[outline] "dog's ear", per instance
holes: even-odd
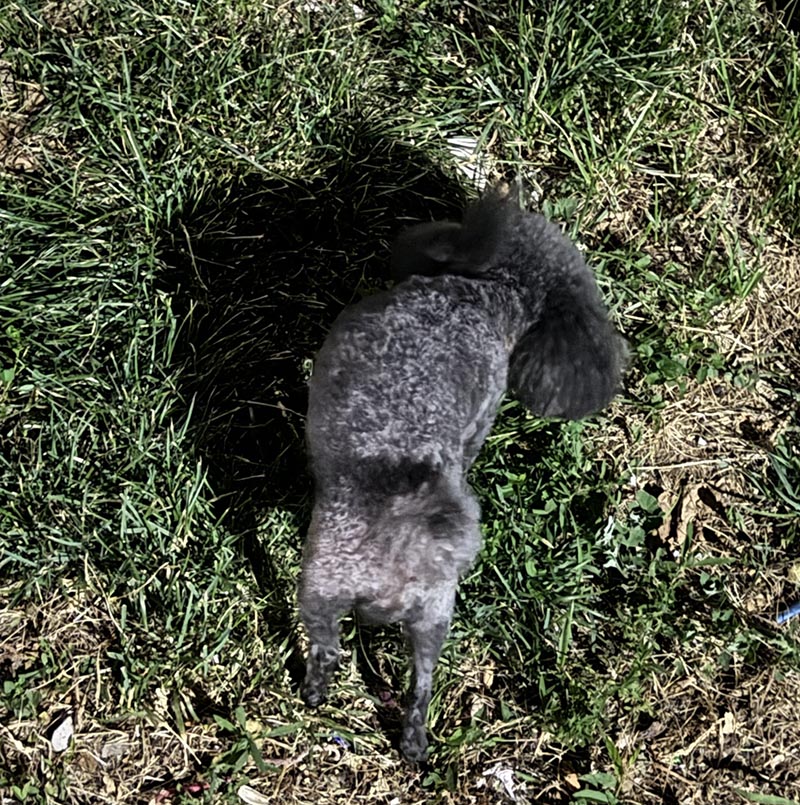
[[[588,272],[584,275],[565,279],[562,285],[549,290],[542,315],[517,343],[510,360],[509,383],[519,399],[537,415],[578,419],[603,409],[619,390],[628,355],[627,343],[613,328],[592,277]]]
[[[461,231],[461,225],[453,222],[440,221],[416,225],[400,233],[395,242],[391,257],[391,277],[397,282],[411,275],[421,275],[428,276],[445,273],[448,265],[456,259],[459,238]]]
[[[458,243],[458,259],[463,263],[473,266],[473,273],[480,273],[480,269],[486,266],[498,252],[503,241],[509,237],[509,231],[523,214],[519,204],[520,187],[501,182],[485,191],[482,196],[465,210],[461,232]]]
[[[510,186],[500,184],[485,192],[480,198],[466,209],[462,224],[444,221],[419,224],[401,232],[394,244],[391,261],[391,277],[397,282],[413,274],[428,276],[446,274],[474,277],[482,276],[500,249],[504,234],[522,212]]]

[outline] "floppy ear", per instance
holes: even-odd
[[[469,277],[483,276],[499,251],[504,235],[522,214],[510,187],[503,183],[490,189],[466,209],[462,224],[445,221],[420,224],[403,231],[394,242],[391,263],[391,273],[394,280],[399,281],[411,275],[425,275],[452,274]]]
[[[509,384],[523,403],[538,415],[579,419],[604,408],[618,392],[628,353],[626,342],[612,327],[592,277],[588,274],[564,278],[560,287],[552,288],[546,295],[542,316],[519,340],[510,359]]]
[[[456,258],[461,225],[453,222],[441,221],[416,225],[400,233],[395,242],[391,257],[391,276],[397,282],[411,275],[424,275],[429,276],[446,272],[446,266]]]

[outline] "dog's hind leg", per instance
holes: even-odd
[[[316,595],[301,594],[300,613],[310,641],[306,667],[306,673],[301,692],[302,697],[309,706],[316,707],[326,699],[330,680],[338,665],[340,651],[338,618],[348,608],[339,601],[332,601]]]
[[[413,667],[412,684],[404,720],[400,748],[404,757],[411,762],[420,762],[426,759],[428,743],[426,729],[427,714],[432,692],[432,674],[448,632],[454,604],[456,581],[449,585],[442,583],[443,588],[439,588],[416,618],[403,622],[413,655]]]

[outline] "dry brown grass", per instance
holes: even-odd
[[[757,172],[758,154],[716,126],[706,128],[719,147],[709,142],[697,152],[716,165],[706,173],[701,165],[697,178],[711,190],[703,210],[672,218],[668,251],[653,243],[643,246],[656,268],[670,260],[685,265],[701,263],[707,248],[704,217],[722,211],[728,232],[719,234],[719,253],[735,255],[748,275],[759,274],[759,281],[745,298],[733,298],[718,307],[706,328],[696,328],[679,315],[670,322],[678,341],[705,343],[721,355],[729,373],[716,379],[661,386],[663,405],[647,414],[619,404],[612,411],[612,428],[603,435],[602,452],[632,468],[632,484],[657,496],[666,517],[657,534],[658,541],[677,557],[689,538],[694,555],[734,563],[707,567],[705,571],[721,580],[737,612],[772,631],[779,603],[800,599],[800,569],[795,558],[773,549],[768,567],[743,571],[734,562],[748,545],[774,543],[775,521],[762,515],[772,505],[761,497],[752,480],[765,474],[775,445],[798,425],[797,402],[785,392],[787,378],[800,377],[800,246],[775,225],[754,231],[767,191]],[[652,706],[653,719],[643,724],[620,717],[615,726],[615,742],[625,769],[622,791],[625,802],[698,804],[748,801],[743,791],[766,802],[800,801],[800,672],[774,669],[769,650],[745,663],[732,647],[698,633],[690,643],[676,643],[664,658],[666,665],[682,669],[669,678],[653,676],[646,697]],[[611,213],[600,222],[598,233],[612,232],[621,242],[632,242],[645,222],[637,211],[652,207],[651,183],[641,175],[612,194]],[[720,147],[733,169],[725,182],[717,181]],[[598,747],[595,754],[598,768],[614,771],[607,753]],[[634,395],[645,400],[649,390],[634,374]],[[652,311],[635,311],[631,318],[651,315]]]
[[[16,173],[32,173],[40,171],[43,167],[42,156],[67,154],[62,139],[53,132],[37,131],[33,125],[37,116],[48,103],[41,86],[29,81],[20,81],[15,75],[10,62],[0,59],[0,169]]]

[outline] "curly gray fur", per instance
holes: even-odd
[[[310,384],[307,437],[315,489],[315,505],[305,547],[299,594],[301,615],[311,640],[303,696],[311,706],[323,701],[339,655],[338,617],[352,608],[369,621],[403,624],[413,652],[414,677],[401,740],[401,752],[412,762],[424,759],[427,752],[426,722],[433,670],[449,627],[458,580],[480,549],[479,506],[465,478],[494,422],[499,402],[508,387],[537,415],[579,418],[605,407],[617,391],[626,357],[625,343],[613,330],[593,278],[578,250],[554,225],[541,216],[522,212],[504,188],[493,189],[466,212],[463,223],[437,222],[413,227],[400,235],[393,250],[392,269],[398,284],[345,310],[336,321],[317,358]]]

